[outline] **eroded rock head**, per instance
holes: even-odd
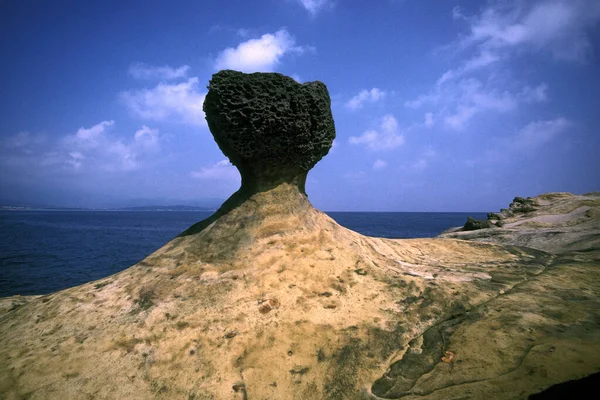
[[[230,70],[225,70],[214,74],[208,87],[209,90],[204,103],[204,109],[210,130],[221,150],[239,170],[242,176],[242,188],[254,190],[275,185],[281,182],[296,183],[303,191],[307,172],[323,157],[327,154],[335,137],[335,128],[330,106],[330,100],[327,88],[323,83],[318,81],[301,84],[291,78],[278,73],[257,73],[247,74]]]

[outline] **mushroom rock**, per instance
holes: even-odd
[[[313,209],[306,197],[305,184],[308,171],[330,150],[335,136],[335,128],[330,106],[330,99],[326,86],[319,81],[300,84],[291,78],[278,73],[254,73],[250,74],[229,70],[225,70],[214,74],[210,82],[204,105],[208,125],[218,146],[240,172],[242,183],[240,189],[228,199],[213,216],[191,227],[183,233],[182,237],[203,233],[192,241],[196,255],[205,259],[233,259],[239,248],[253,243],[262,228],[271,229],[273,223],[282,227],[287,220],[296,229],[311,228],[315,222],[309,217]],[[207,241],[207,236],[216,239]]]
[[[335,136],[327,89],[321,82],[302,84],[280,74],[247,74],[223,70],[212,77],[205,103],[206,119],[217,144],[242,174],[242,187],[211,217],[198,223],[129,269],[97,281],[44,296],[12,297],[0,301],[0,398],[61,398],[328,399],[372,399],[523,398],[559,382],[582,377],[596,371],[600,358],[600,334],[597,327],[600,304],[600,246],[591,246],[583,253],[552,254],[536,249],[453,239],[423,239],[397,240],[367,237],[342,227],[309,203],[304,186],[307,173],[327,153]],[[584,214],[597,219],[599,204],[586,197]]]
[[[223,152],[239,170],[242,177],[241,192],[248,194],[274,187],[283,182],[297,185],[303,194],[307,172],[329,151],[335,136],[335,128],[330,106],[330,99],[326,86],[318,81],[301,84],[289,77],[276,73],[262,73],[246,74],[229,69],[213,75],[204,104],[207,122],[215,140]]]

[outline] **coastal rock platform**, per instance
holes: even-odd
[[[506,244],[531,247],[555,254],[564,253],[570,251],[592,251],[598,248],[600,244],[600,192],[589,193],[582,195],[576,195],[569,193],[559,192],[543,194],[527,200],[531,205],[527,211],[513,205],[514,212],[507,208],[499,213],[489,213],[488,216],[502,222],[500,229],[493,223],[489,228],[469,231],[465,231],[460,228],[453,228],[443,233],[439,237],[460,239],[501,244]]]

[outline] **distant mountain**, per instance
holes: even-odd
[[[166,198],[146,199],[132,199],[99,204],[98,206],[86,207],[79,207],[60,205],[53,205],[12,199],[0,198],[0,210],[85,210],[101,210],[144,211],[213,211],[219,208],[224,201],[223,199],[211,198],[203,198],[192,200],[170,199]]]
[[[44,204],[40,204],[29,202],[17,201],[4,199],[0,199],[0,210],[5,210],[16,211],[21,210],[25,211],[30,210],[54,210],[58,211],[63,210],[86,210],[86,208],[68,207],[60,207],[49,205]]]
[[[13,208],[36,209],[52,209],[57,207],[45,204],[41,204],[32,202],[15,200],[15,199],[0,198],[0,208]]]
[[[148,206],[126,207],[116,208],[113,210],[124,211],[215,211],[217,208],[203,207],[196,206],[178,205],[174,205],[172,206]]]
[[[156,208],[161,207],[175,208],[180,207],[192,207],[195,209],[206,209],[211,210],[218,209],[224,201],[224,199],[216,198],[203,198],[186,200],[171,198],[142,198],[138,199],[130,199],[114,202],[106,207],[112,209],[130,209],[144,207]]]

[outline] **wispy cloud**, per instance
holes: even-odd
[[[386,161],[379,159],[377,159],[374,163],[372,168],[374,169],[372,170],[378,171],[382,170],[386,168],[388,164]]]
[[[134,139],[135,143],[145,150],[154,151],[158,150],[160,146],[159,143],[159,130],[150,128],[144,125],[140,129],[136,131],[134,135]]]
[[[214,64],[215,70],[230,69],[246,72],[271,72],[280,64],[281,60],[285,55],[292,54],[301,54],[313,48],[306,46],[297,46],[294,37],[289,34],[285,28],[273,33],[263,34],[260,38],[251,39],[241,43],[237,47],[228,48],[222,51],[217,57]]]
[[[322,10],[332,8],[335,3],[331,0],[294,0],[301,5],[313,16]]]
[[[436,120],[443,121],[445,127],[454,130],[464,130],[475,116],[493,113],[501,113],[516,110],[521,105],[548,101],[549,84],[543,82],[519,84],[518,71],[514,71],[510,79],[502,79],[512,68],[509,61],[524,54],[532,53],[549,54],[557,60],[572,62],[584,62],[588,59],[590,48],[589,29],[600,20],[600,2],[593,0],[543,0],[526,2],[513,0],[488,3],[479,14],[472,16],[465,15],[457,6],[452,13],[453,18],[468,24],[469,34],[459,37],[449,46],[459,58],[458,66],[444,72],[437,80],[429,92],[405,102],[405,106],[411,108],[429,107],[431,112],[435,112]]]
[[[17,174],[24,172],[33,173],[37,172],[47,174],[69,172],[128,171],[140,168],[148,158],[160,151],[160,138],[158,130],[143,126],[131,136],[124,140],[110,133],[114,126],[114,121],[103,121],[90,127],[83,127],[72,133],[51,140],[45,136],[20,133],[3,141],[0,145],[0,153],[4,166],[10,169]]]
[[[557,137],[565,132],[573,124],[564,117],[560,117],[552,120],[547,120],[535,121],[528,124],[517,133],[513,143],[513,147],[518,150],[525,151],[532,151],[552,141]]]
[[[430,94],[422,95],[414,100],[405,102],[405,106],[412,108],[418,108],[426,106],[436,107],[438,116],[443,120],[446,127],[456,130],[461,130],[465,128],[470,120],[476,115],[486,111],[503,112],[514,110],[519,104],[526,103],[542,102],[547,100],[547,93],[548,85],[543,83],[534,87],[526,86],[517,91],[506,90],[502,85],[493,81],[482,81],[478,79],[465,77],[456,81],[452,80],[446,80],[441,83],[437,82]],[[433,124],[433,113],[430,118],[425,117],[425,125]]]
[[[202,108],[204,103],[205,93],[200,92],[198,88],[199,82],[198,77],[193,77],[184,82],[173,84],[160,83],[155,88],[132,91],[121,92],[120,97],[122,101],[133,114],[143,119],[155,121],[166,121],[181,122],[196,125],[206,125],[205,116]]]
[[[45,135],[39,134],[33,134],[27,131],[23,131],[13,135],[0,140],[0,146],[6,149],[23,149],[31,146],[35,146],[42,145],[46,142],[47,138]]]
[[[360,136],[351,136],[349,139],[349,143],[355,145],[364,145],[371,151],[391,150],[401,146],[404,142],[404,135],[399,134],[397,120],[391,115],[387,115],[382,118],[379,130],[369,130],[365,132]]]
[[[464,62],[464,64],[457,68],[449,70],[443,73],[436,83],[438,86],[444,83],[461,77],[471,72],[490,65],[502,59],[496,54],[487,50],[483,50],[482,52]]]
[[[134,63],[129,67],[129,72],[135,79],[148,80],[170,80],[186,78],[189,67],[187,64],[177,68],[174,68],[167,65],[163,66],[153,66],[143,63]]]
[[[412,171],[420,172],[426,169],[429,165],[428,161],[423,158],[421,158],[417,160],[410,164],[410,169],[414,170]]]
[[[435,123],[434,113],[430,112],[426,112],[424,116],[424,126],[428,128],[431,128]]]
[[[535,87],[525,86],[522,90],[520,94],[520,99],[526,103],[543,102],[548,99],[547,92],[548,86],[546,83],[542,83]]]
[[[141,165],[142,160],[145,156],[156,153],[160,150],[158,129],[152,129],[145,125],[135,132],[130,139],[125,141],[114,136],[109,136],[107,131],[114,126],[114,121],[104,121],[89,128],[80,128],[74,135],[66,135],[57,147],[58,153],[68,153],[67,163],[78,169],[84,167],[92,169],[99,169],[111,171],[120,170],[124,171],[138,169]]]
[[[239,172],[237,170],[226,158],[208,167],[204,167],[197,171],[191,172],[191,176],[198,179],[209,180],[239,180],[240,178]]]
[[[104,141],[105,137],[104,135],[107,130],[114,125],[114,121],[110,120],[111,121],[103,121],[89,128],[80,127],[75,134],[66,136],[64,140],[67,144],[79,147],[90,148],[97,147],[100,143]]]
[[[421,172],[425,170],[430,166],[431,162],[435,160],[438,156],[438,153],[432,147],[428,147],[423,151],[421,152],[419,157],[413,161],[407,164],[404,168],[409,170],[413,172]]]
[[[355,110],[362,107],[366,102],[370,103],[374,103],[380,101],[385,97],[386,93],[377,88],[373,88],[369,90],[363,90],[353,97],[346,103],[346,107]]]
[[[564,117],[558,117],[553,119],[532,121],[510,136],[501,140],[497,140],[493,148],[482,151],[481,155],[477,157],[463,160],[464,164],[469,167],[497,165],[500,163],[511,162],[517,154],[519,157],[526,156],[535,156],[541,154],[542,150],[567,132],[574,124]]]
[[[462,14],[458,8],[454,10],[455,19],[462,19],[470,23],[470,34],[460,39],[458,43],[460,48],[476,47],[480,55],[485,53],[496,58],[508,56],[508,52],[523,50],[550,52],[556,59],[583,62],[588,58],[592,46],[587,35],[587,30],[600,20],[600,3],[595,0],[543,0],[527,2],[519,1],[499,2],[486,7],[479,15],[468,17]]]

